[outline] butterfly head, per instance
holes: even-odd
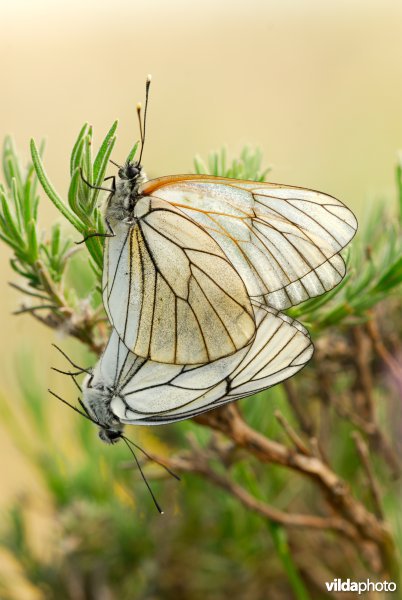
[[[83,386],[83,392],[82,403],[89,417],[95,424],[99,426],[99,430],[98,434],[100,439],[107,444],[113,444],[121,439],[124,426],[114,414],[110,407],[111,402],[114,396],[114,390],[108,386],[102,385],[91,385],[92,377],[88,376],[84,381]]]
[[[121,438],[122,436],[122,430],[110,428],[102,428],[101,426],[98,433],[99,437],[104,443],[109,444],[114,444],[118,442]]]
[[[141,179],[142,171],[142,167],[140,163],[136,161],[127,162],[124,166],[120,167],[118,174],[120,179],[132,182],[134,185],[140,177]]]

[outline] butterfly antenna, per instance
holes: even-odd
[[[146,126],[147,114],[149,94],[149,90],[152,78],[151,75],[147,75],[146,86],[146,93],[145,106],[144,110],[143,127],[139,129],[142,131],[141,138],[141,150],[139,159],[138,163],[141,164],[141,161],[145,142]],[[138,113],[138,108],[137,111]]]
[[[136,108],[138,121],[139,125],[141,142],[141,148],[143,145],[144,141],[143,134],[143,130],[141,114],[142,106],[141,102],[138,102]]]
[[[112,163],[112,164],[120,169],[122,168],[121,165],[120,165],[111,159],[109,159],[109,162]]]
[[[172,476],[179,481],[181,481],[181,479],[177,474],[172,471],[164,464],[149,454],[142,448],[131,440],[125,436],[122,436],[127,442],[131,444],[137,449],[143,453],[148,459],[162,467],[164,469]]]
[[[73,373],[71,376],[73,381],[77,388],[80,392],[81,393],[82,393],[82,389],[80,385],[78,383],[75,378],[75,376]],[[85,411],[86,413],[88,412],[86,411]]]
[[[84,372],[80,370],[76,372],[62,370],[55,367],[51,367],[51,371],[52,370],[61,374],[67,375],[70,376],[77,376],[82,374]]]
[[[83,417],[98,425],[99,425],[96,420],[92,419],[86,412],[82,412],[76,407],[52,391],[52,390],[48,389],[48,392],[60,401],[82,416]]]
[[[62,355],[71,365],[82,373],[84,372],[90,375],[91,375],[91,371],[88,369],[83,368],[74,363],[68,356],[64,351],[55,344],[52,344],[52,346],[56,348]]]
[[[143,480],[146,485],[154,503],[156,507],[160,514],[164,514],[154,495],[150,486],[143,472],[137,457],[134,451],[130,445],[124,435],[122,438],[127,447],[133,456]]]
[[[73,380],[74,383],[81,393],[82,391],[82,389],[76,380],[75,377],[81,374],[83,372],[72,373],[74,372],[64,371],[54,367],[51,367],[51,369],[58,373],[70,376]]]
[[[91,421],[101,427],[102,426],[100,422],[93,418],[91,416],[87,408],[82,401],[81,398],[78,397],[77,399],[85,414],[89,417]]]

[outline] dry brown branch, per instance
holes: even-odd
[[[242,418],[237,405],[227,405],[218,409],[195,418],[196,422],[221,432],[234,441],[240,447],[244,448],[262,462],[268,462],[284,466],[297,471],[312,480],[321,488],[335,515],[346,520],[355,530],[362,541],[372,542],[377,546],[382,558],[384,573],[395,573],[396,569],[394,561],[394,543],[386,524],[378,520],[376,516],[369,512],[362,503],[353,497],[349,485],[343,480],[327,465],[315,456],[307,456],[267,438],[250,427]]]
[[[281,511],[257,499],[241,486],[235,483],[230,479],[216,472],[209,464],[203,448],[197,451],[169,458],[162,458],[153,454],[149,454],[152,458],[176,471],[183,472],[195,473],[204,477],[236,498],[247,508],[276,523],[289,527],[329,530],[342,534],[353,540],[358,539],[358,534],[355,528],[342,518],[334,517],[323,517],[306,514],[294,514]],[[131,463],[131,468],[137,467]]]

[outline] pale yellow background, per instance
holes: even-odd
[[[99,140],[116,117],[120,119],[119,141],[113,158],[121,162],[137,134],[134,106],[142,98],[146,73],[154,75],[144,164],[150,176],[189,171],[194,153],[204,154],[225,144],[235,153],[247,142],[260,146],[273,169],[272,180],[322,189],[342,199],[362,216],[373,199],[390,197],[394,192],[394,165],[397,151],[402,145],[402,3],[395,0],[358,0],[214,1],[193,2],[173,0],[90,1],[0,0],[0,56],[1,64],[0,107],[0,138],[11,132],[26,160],[29,138],[47,136],[46,168],[60,194],[67,193],[69,153],[77,132],[86,119],[95,127],[95,140]],[[11,317],[19,297],[7,285],[7,281],[17,279],[8,266],[9,252],[1,245],[0,330],[1,334],[0,393],[15,396],[12,371],[17,347],[33,348],[37,366],[47,383],[58,390],[60,379],[48,371],[54,356],[49,344],[56,336],[26,317]],[[32,476],[4,431],[0,433],[1,504],[16,491],[34,484]],[[56,212],[45,199],[40,208],[41,223],[47,227],[56,217]],[[67,413],[59,406],[61,424]]]

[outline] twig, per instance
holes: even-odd
[[[94,354],[99,355],[102,353],[106,344],[106,339],[97,340],[95,337],[94,330],[95,325],[93,323],[90,319],[81,319],[75,318],[71,315],[61,314],[54,312],[49,312],[47,315],[43,316],[35,312],[31,312],[32,316],[37,320],[48,327],[60,331],[64,331],[65,333],[74,337],[86,345]]]
[[[45,301],[49,301],[49,297],[45,295],[35,291],[35,292],[24,287],[14,283],[15,282],[8,282],[9,286],[13,288],[20,292],[21,292],[26,295],[39,298]]]
[[[279,410],[276,410],[274,414],[276,418],[294,445],[299,451],[307,456],[311,456],[311,450],[307,447],[303,441],[297,433],[292,427]]]
[[[54,305],[46,304],[42,304],[44,305],[30,306],[26,306],[22,305],[22,307],[11,314],[16,315],[18,315],[26,313],[32,313],[38,310],[56,310],[56,311],[60,310],[60,307]]]
[[[44,288],[49,297],[57,306],[62,307],[66,306],[66,301],[56,288],[45,266],[41,260],[37,260],[35,264],[36,269],[39,277]]]
[[[381,452],[391,469],[395,478],[400,474],[400,467],[399,462],[389,443],[377,423],[374,398],[372,393],[374,388],[370,366],[370,353],[371,347],[370,340],[361,326],[357,326],[352,329],[356,348],[355,361],[355,366],[357,373],[357,382],[363,394],[364,399],[363,412],[363,417],[366,422],[371,424],[371,430],[369,440],[373,448]],[[361,407],[357,407],[358,414]]]
[[[285,381],[284,380],[283,384],[287,397],[289,403],[299,423],[302,430],[310,437],[314,435],[314,427],[311,419],[305,409],[301,410],[294,385],[292,381],[289,379]]]
[[[164,463],[176,471],[195,473],[204,477],[219,487],[225,490],[240,501],[247,508],[276,523],[289,527],[330,530],[335,531],[344,535],[351,539],[356,540],[359,536],[357,530],[344,519],[336,517],[323,517],[306,514],[287,513],[277,509],[256,498],[241,486],[235,483],[230,479],[218,473],[211,468],[203,452],[204,448],[197,452],[193,451],[185,455],[161,459],[153,453],[150,457]],[[131,468],[134,466],[130,463]]]
[[[374,475],[370,461],[368,447],[360,433],[357,431],[353,431],[352,437],[356,445],[357,450],[368,480],[369,487],[374,503],[375,513],[379,519],[384,520],[384,517],[380,499],[381,495]]]

